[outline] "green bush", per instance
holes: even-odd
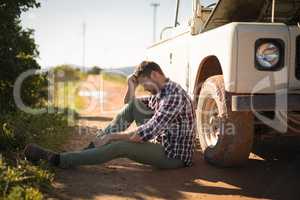
[[[53,73],[54,77],[54,82],[59,82],[76,81],[74,82],[79,81],[84,79],[87,77],[87,73],[82,72],[80,69],[76,68],[75,68],[70,65],[64,64],[66,65],[59,65],[55,67],[50,69],[49,72]]]
[[[24,29],[22,28],[20,19],[21,13],[26,11],[31,8],[36,8],[41,5],[35,0],[11,0],[9,1],[1,1],[0,4],[0,74],[0,114],[5,114],[9,112],[13,112],[17,110],[14,100],[13,93],[14,83],[20,75],[30,69],[37,70],[41,68],[35,59],[38,57],[39,53],[33,37],[33,30],[29,29]],[[21,89],[21,94],[22,98],[27,105],[33,106],[39,103],[44,97],[48,93],[42,92],[47,83],[45,77],[38,75],[26,79]]]
[[[40,115],[31,115],[18,111],[20,112],[11,113],[4,116],[0,117],[0,193],[0,199],[25,200],[38,200],[43,199],[43,193],[50,189],[54,174],[50,172],[44,162],[39,166],[34,166],[22,159],[22,153],[20,153],[26,144],[31,143],[36,143],[47,148],[58,150],[71,134],[75,127],[69,127],[65,113],[57,114],[58,113],[51,114],[47,113]],[[6,156],[7,162],[3,160],[1,153]]]
[[[66,140],[75,127],[68,126],[67,118],[65,114],[51,114],[47,113],[40,115],[35,115],[27,114],[23,112],[19,111],[20,112],[10,113],[3,117],[0,117],[0,151],[6,151],[11,150],[16,151],[20,150],[24,148],[26,144],[31,143],[36,143],[48,148],[57,149],[61,146],[62,142]]]
[[[68,137],[74,128],[68,126],[66,115],[54,113],[52,114],[47,113],[40,115],[35,115],[27,114],[18,110],[14,100],[13,91],[15,82],[22,73],[28,70],[39,70],[41,66],[35,61],[39,54],[33,36],[34,31],[31,29],[24,29],[21,25],[20,15],[31,8],[36,8],[40,6],[37,0],[9,0],[4,1],[0,1],[0,98],[0,155],[5,153],[6,161],[0,156],[0,199],[27,200],[38,200],[44,198],[41,192],[49,188],[54,175],[42,166],[34,166],[19,158],[19,152],[23,149],[26,144],[34,142],[39,144],[45,147],[58,150],[61,145]],[[20,94],[25,104],[32,107],[39,107],[45,105],[47,94],[47,81],[46,76],[36,75],[26,79],[22,85]],[[79,72],[76,71],[75,75]],[[69,70],[68,72],[74,72]]]
[[[53,173],[49,172],[44,166],[34,166],[25,161],[19,161],[14,165],[10,164],[10,165],[5,162],[1,155],[0,156],[0,199],[17,200],[39,200],[43,199],[43,195],[42,195],[41,191],[48,191],[51,187],[51,183],[53,179]]]
[[[95,66],[93,67],[87,71],[87,74],[96,75],[102,74],[100,73],[104,70],[103,69],[97,66]]]

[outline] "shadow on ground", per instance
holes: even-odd
[[[199,199],[207,197],[207,199],[215,199],[223,195],[231,195],[230,199],[239,199],[243,197],[275,199],[298,199],[300,196],[299,184],[300,176],[299,170],[300,164],[300,159],[276,161],[266,161],[254,159],[250,159],[246,167],[240,168],[230,168],[226,169],[218,168],[212,166],[203,161],[201,152],[197,152],[194,166],[190,168],[175,170],[164,171],[145,166],[123,159],[116,160],[101,166],[87,166],[69,170],[58,170],[57,175],[57,181],[55,193],[56,198],[63,199],[94,199],[98,198],[109,199],[123,198],[144,199],[160,198],[163,199]]]

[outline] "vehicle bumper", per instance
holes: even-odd
[[[277,110],[286,111],[300,111],[300,94],[283,94],[279,95],[271,94],[266,94],[244,95],[240,95],[232,94],[231,100],[232,111],[273,111]]]

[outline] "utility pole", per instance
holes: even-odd
[[[83,69],[85,72],[86,62],[85,64],[86,60],[86,24],[87,23],[83,22],[83,28],[82,26],[83,30],[82,35],[83,36],[82,40],[83,38],[82,43],[83,41],[82,46],[83,49],[82,50],[82,63]]]
[[[160,4],[158,3],[152,3],[150,4],[153,8],[153,43],[156,42],[156,28],[157,20],[156,22],[157,18],[157,9],[159,5],[160,7]]]

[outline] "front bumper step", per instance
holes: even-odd
[[[300,111],[300,94],[282,94],[278,95],[272,94],[257,94],[253,95],[232,95],[231,103],[232,109],[232,111]]]

